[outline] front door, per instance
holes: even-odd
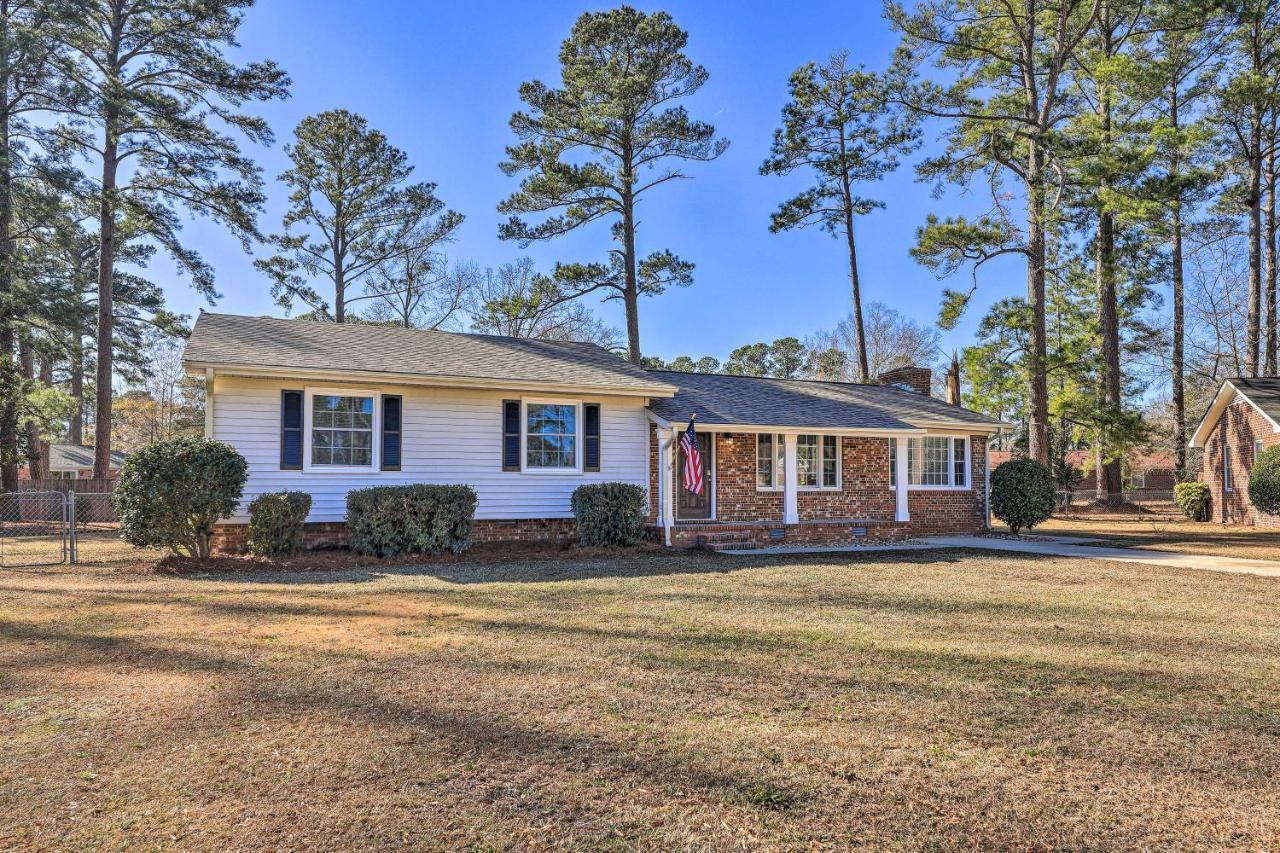
[[[699,433],[697,437],[702,461],[703,487],[700,495],[688,490],[684,487],[684,469],[685,455],[683,449],[678,446],[677,452],[676,469],[674,473],[677,495],[677,519],[684,520],[711,519],[712,466],[711,433]]]

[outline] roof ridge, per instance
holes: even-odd
[[[340,323],[295,317],[281,317],[268,315],[248,314],[208,311],[201,309],[200,315],[230,318],[240,320],[262,320],[286,323],[313,323],[334,328],[369,329],[418,334],[434,334],[483,340],[500,340],[530,342],[544,344],[589,347],[607,354],[614,355],[608,349],[592,342],[524,337],[513,335],[499,335],[480,332],[468,332],[437,329],[414,328],[380,323]]]
[[[719,372],[693,371],[681,371],[662,368],[644,368],[647,372],[679,375],[714,376],[738,379],[746,379],[783,382],[796,382],[854,387],[883,388],[894,388],[894,385],[875,382],[852,382],[836,380],[829,380],[800,377],[789,378],[785,377],[757,376]],[[900,388],[896,390],[906,390]]]

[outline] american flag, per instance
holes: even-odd
[[[684,455],[683,478],[684,489],[694,494],[701,495],[703,491],[703,471],[697,436],[692,418],[687,429],[681,436],[680,445]]]

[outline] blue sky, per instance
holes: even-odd
[[[333,2],[322,0],[264,0],[249,12],[241,32],[241,58],[275,58],[293,78],[291,98],[257,107],[276,131],[274,147],[250,150],[267,177],[268,206],[261,223],[264,232],[278,228],[287,194],[275,179],[288,163],[282,149],[300,118],[326,109],[345,108],[361,114],[409,154],[417,180],[436,181],[441,199],[468,217],[448,255],[492,267],[527,253],[546,271],[556,260],[602,260],[610,239],[604,226],[524,249],[498,239],[496,204],[518,184],[496,168],[512,139],[507,119],[520,106],[516,88],[527,78],[558,82],[557,49],[579,13],[600,7],[560,2],[520,3]],[[697,265],[694,285],[641,302],[641,333],[644,352],[669,358],[682,353],[722,357],[739,344],[793,335],[802,338],[846,315],[850,298],[843,246],[818,229],[772,235],[767,230],[770,211],[805,184],[805,176],[765,177],[758,175],[786,96],[786,80],[794,68],[842,47],[873,69],[884,67],[896,42],[875,0],[804,3],[801,15],[767,2],[636,4],[645,10],[665,9],[690,33],[688,53],[710,71],[710,81],[686,106],[732,141],[728,153],[712,163],[690,165],[691,180],[656,189],[641,208],[640,252],[669,248]],[[915,231],[929,212],[949,214],[982,210],[982,196],[932,198],[931,187],[915,182],[911,165],[929,150],[929,144],[897,173],[864,193],[888,201],[888,207],[861,219],[858,237],[864,301],[881,301],[924,323],[935,323],[942,282],[908,256]],[[206,220],[188,223],[185,238],[214,265],[221,296],[216,311],[278,315],[265,282],[233,238]],[[1024,291],[1024,272],[1016,262],[984,268],[975,309],[943,342],[947,349],[969,344],[977,321],[990,301]],[[203,300],[166,267],[159,263],[153,270],[177,310],[195,314]],[[598,309],[621,328],[620,309],[615,302]],[[953,285],[968,286],[967,271]]]

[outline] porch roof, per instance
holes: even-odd
[[[789,380],[728,375],[653,371],[663,381],[679,388],[673,398],[651,400],[649,408],[654,415],[667,422],[683,422],[696,414],[699,425],[736,427],[753,426],[806,429],[869,430],[971,429],[980,432],[994,432],[1006,427],[1000,421],[929,396],[894,386],[803,380]]]

